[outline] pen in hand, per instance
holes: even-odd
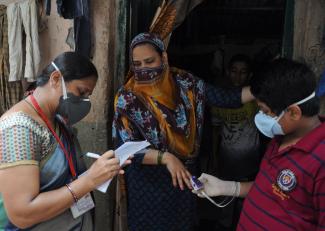
[[[87,152],[89,153],[87,153],[82,156],[87,156],[88,157],[97,159],[101,157],[102,156],[94,153]]]
[[[101,157],[101,155],[94,153],[92,153],[88,152],[83,154],[79,157],[81,158],[88,157],[92,158],[97,159]]]

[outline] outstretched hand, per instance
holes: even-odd
[[[165,152],[162,161],[163,164],[165,164],[172,177],[172,182],[174,186],[175,187],[179,186],[183,191],[186,186],[190,189],[192,189],[192,187],[190,181],[191,175],[180,160],[175,156],[171,153]]]

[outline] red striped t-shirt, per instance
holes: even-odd
[[[252,187],[245,200],[239,223],[237,227],[238,231],[247,230],[251,231],[264,230],[274,230],[278,231],[297,230],[311,231],[316,230],[325,230],[325,124],[323,121],[322,124],[310,132],[294,145],[278,151],[281,140],[280,137],[273,139],[268,148],[261,164],[259,172]]]

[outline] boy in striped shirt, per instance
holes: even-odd
[[[315,96],[316,78],[314,74],[306,65],[286,59],[279,59],[270,64],[266,69],[251,82],[251,90],[257,101],[260,111],[255,117],[255,124],[262,133],[272,139],[265,154],[254,182],[242,182],[224,181],[210,175],[204,174],[199,178],[204,184],[204,192],[210,196],[235,196],[246,197],[237,230],[279,230],[283,231],[290,230],[325,230],[325,119],[318,116],[319,110],[319,99]],[[195,191],[198,196],[203,197],[202,191]]]

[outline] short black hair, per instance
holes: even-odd
[[[57,56],[53,61],[60,71],[64,78],[64,81],[68,82],[77,79],[81,79],[86,78],[92,76],[98,79],[98,73],[96,68],[92,62],[86,57],[76,52],[65,52]],[[37,86],[44,86],[48,81],[51,75],[55,70],[52,64],[49,64],[42,72],[37,79]]]
[[[239,62],[245,63],[246,64],[249,71],[251,71],[252,67],[252,64],[251,59],[248,55],[242,54],[237,54],[233,56],[232,57],[229,62],[228,65],[228,69],[230,69],[234,63]]]
[[[311,95],[315,90],[317,82],[316,77],[312,70],[307,65],[287,59],[277,59],[260,70],[250,82],[252,94],[259,100],[267,105],[274,113],[278,114],[292,104],[297,102]],[[319,100],[315,95],[315,97],[307,101],[299,106],[304,116],[313,116],[319,114],[320,106]]]

